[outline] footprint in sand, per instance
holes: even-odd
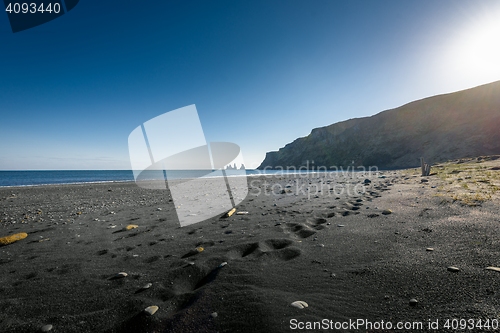
[[[244,258],[249,258],[261,260],[264,259],[275,259],[285,261],[291,260],[301,255],[301,250],[293,246],[292,247],[293,241],[288,239],[268,239],[267,241],[242,244],[233,247],[227,252],[228,257],[234,260]]]
[[[316,217],[314,218],[310,218],[306,220],[309,225],[316,230],[321,230],[325,228],[324,224],[325,224],[328,222],[326,218],[320,217]],[[333,212],[327,214],[327,217],[332,217],[336,214]]]
[[[307,238],[311,236],[317,232],[317,231],[312,229],[312,227],[305,223],[301,223],[289,222],[284,225],[283,229],[287,232],[292,233],[299,238]]]

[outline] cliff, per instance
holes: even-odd
[[[431,164],[452,159],[496,154],[500,154],[500,81],[453,93],[439,95],[412,102],[397,108],[384,111],[370,117],[350,119],[324,127],[313,129],[309,135],[296,140],[277,151],[267,153],[264,160],[258,169],[310,166],[314,160],[314,166],[335,167],[359,166],[376,166],[381,169],[405,168],[418,166],[421,155]]]

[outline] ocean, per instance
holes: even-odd
[[[41,171],[0,171],[0,187],[23,186],[31,186],[57,184],[101,183],[110,182],[121,182],[134,181],[133,171],[129,170],[45,170]],[[207,174],[207,171],[189,170],[177,170],[179,171],[169,172],[169,179],[185,179],[196,178]],[[248,169],[245,173],[249,176],[266,174],[265,175],[287,174],[298,173],[295,171],[291,172],[276,170],[252,170]],[[305,174],[311,171],[300,171]]]

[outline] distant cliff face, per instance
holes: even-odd
[[[500,81],[470,89],[415,101],[400,107],[382,112],[370,117],[352,119],[313,130],[307,137],[299,138],[277,151],[267,153],[259,169],[310,166],[314,160],[314,168],[319,167],[376,166],[381,169],[405,168],[418,166],[422,156],[429,164],[459,158],[496,154],[500,154]]]

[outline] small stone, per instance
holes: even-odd
[[[428,252],[433,251],[434,251],[434,248],[429,248],[431,247],[427,248],[426,247],[426,251],[430,251]]]
[[[126,231],[138,228],[138,225],[130,224],[129,226],[128,224],[125,228],[125,230],[128,230]]]
[[[447,269],[448,271],[453,272],[458,272],[461,270],[457,267],[453,266],[449,266]]]
[[[296,301],[292,303],[291,302],[291,306],[295,307],[299,309],[303,309],[308,307],[308,304],[306,302],[302,301]]]
[[[157,208],[157,211],[162,211],[162,208]]]
[[[428,182],[430,180],[423,178],[425,179],[421,179],[421,182],[424,183]]]
[[[409,300],[409,305],[412,306],[416,306],[418,303],[418,301],[414,298],[413,298]]]
[[[147,314],[151,316],[155,314],[159,308],[157,307],[159,306],[152,305],[154,306],[150,306],[144,309],[144,312]]]
[[[371,182],[371,180],[370,179],[366,179],[362,182],[365,184],[370,184]]]
[[[216,318],[218,315],[218,313],[216,312],[214,312],[211,314],[212,318]]]
[[[389,209],[386,209],[382,211],[383,216],[384,215],[388,215],[392,213],[393,212]]]
[[[250,213],[247,211],[240,211],[236,212],[236,215],[247,215]]]
[[[195,250],[197,253],[200,253],[204,251],[204,248],[202,247],[196,247]]]
[[[338,227],[345,227],[345,225],[340,224],[338,225],[336,226]]]
[[[500,267],[495,267],[489,266],[491,267],[486,267],[486,270],[490,270],[498,272],[500,272]]]
[[[15,234],[3,237],[0,238],[0,246],[8,245],[10,244],[26,238],[29,235],[26,233],[19,233]]]
[[[225,262],[223,262],[217,267],[221,268],[227,265],[229,263]]]
[[[123,278],[128,276],[129,275],[125,272],[120,272],[116,274],[113,278],[114,279],[118,279]]]
[[[41,332],[48,332],[52,330],[53,329],[53,325],[49,324],[42,326],[40,329]]]
[[[147,283],[147,284],[141,287],[140,290],[144,290],[148,289],[152,287],[152,283]]]

